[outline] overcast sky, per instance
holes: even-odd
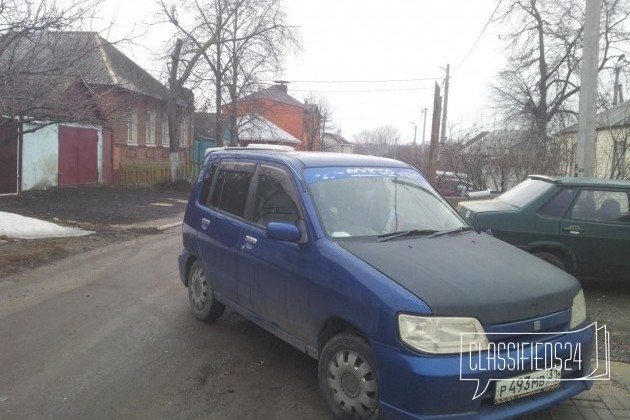
[[[302,36],[303,52],[287,56],[285,72],[281,79],[290,81],[289,93],[302,102],[312,90],[326,97],[333,111],[333,123],[349,141],[360,131],[390,124],[400,130],[402,142],[412,142],[414,134],[414,124],[418,125],[417,142],[422,140],[422,108],[428,108],[426,141],[430,135],[433,88],[435,80],[442,86],[447,63],[451,68],[448,121],[457,130],[466,129],[475,123],[490,127],[494,120],[488,99],[488,84],[504,64],[496,27],[491,25],[475,43],[496,6],[496,0],[379,0],[285,0],[288,23],[299,27]],[[151,62],[150,56],[169,35],[169,28],[157,27],[146,28],[145,23],[153,19],[152,12],[156,10],[155,0],[107,0],[103,15],[113,17],[116,23],[111,38],[134,31],[137,45],[121,46],[124,52],[154,74],[160,71],[162,63]]]

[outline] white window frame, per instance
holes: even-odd
[[[166,113],[163,113],[162,118],[162,146],[165,147],[170,147],[170,135],[169,130],[168,117]]]
[[[145,122],[146,130],[145,145],[155,147],[155,111],[147,111],[145,114]]]
[[[132,110],[129,115],[127,123],[127,144],[136,146],[138,145],[137,138],[137,110]]]

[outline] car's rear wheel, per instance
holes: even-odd
[[[195,317],[204,321],[212,321],[217,319],[224,313],[225,306],[214,298],[213,290],[209,280],[204,271],[201,263],[197,259],[192,265],[189,271],[188,278],[188,293],[190,308]]]
[[[564,271],[568,271],[568,267],[562,258],[555,254],[549,252],[541,251],[537,251],[532,254],[543,260],[563,270]]]
[[[325,345],[319,359],[319,385],[332,412],[339,419],[378,419],[378,404],[379,398],[377,369],[372,351],[366,341],[356,335],[343,333],[335,336]]]

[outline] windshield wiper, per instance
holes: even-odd
[[[469,226],[461,226],[461,227],[454,229],[447,230],[436,232],[427,237],[427,239],[429,239],[449,234],[464,232],[469,231],[475,229]]]
[[[378,236],[377,241],[381,242],[390,240],[396,238],[414,236],[428,235],[440,233],[435,230],[420,230],[414,229],[410,230],[403,231],[384,234]]]

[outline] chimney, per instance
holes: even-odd
[[[276,89],[277,88],[286,94],[288,91],[288,86],[286,86],[290,83],[289,81],[281,80],[277,80],[275,81],[274,81]]]

